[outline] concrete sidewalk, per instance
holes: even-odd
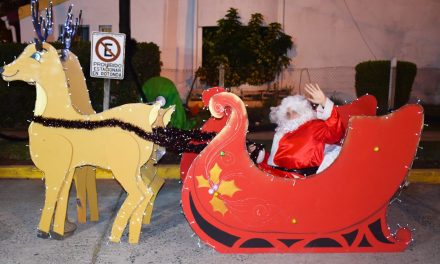
[[[74,235],[62,241],[40,239],[36,237],[36,231],[44,198],[44,183],[40,180],[0,180],[0,263],[144,263],[265,263],[384,263],[440,263],[440,185],[412,184],[405,190],[400,198],[401,202],[396,201],[392,204],[388,213],[390,228],[394,230],[397,224],[408,225],[411,229],[416,228],[413,233],[415,240],[408,250],[402,253],[334,254],[284,254],[228,255],[221,254],[202,244],[193,232],[183,215],[179,206],[181,185],[176,181],[167,181],[157,198],[151,225],[143,226],[139,245],[129,245],[126,232],[123,237],[122,242],[117,244],[109,242],[108,237],[116,212],[126,195],[114,180],[101,180],[97,182],[100,213],[100,222],[79,225]],[[71,192],[68,215],[71,220],[77,219],[74,204],[74,188]]]

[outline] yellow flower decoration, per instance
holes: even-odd
[[[208,193],[213,196],[210,202],[214,212],[217,211],[224,215],[228,210],[226,205],[222,198],[223,196],[227,196],[232,197],[235,193],[240,190],[235,184],[234,180],[227,181],[220,179],[220,175],[222,171],[221,167],[216,163],[209,172],[209,179],[205,179],[203,175],[196,177],[198,184],[198,188],[209,188]]]

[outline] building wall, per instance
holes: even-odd
[[[418,1],[404,0],[383,1],[379,0],[334,0],[316,1],[298,0],[292,1],[286,0],[285,13],[285,29],[287,33],[293,36],[296,47],[296,53],[292,61],[293,68],[309,69],[312,81],[326,83],[325,88],[327,92],[335,93],[343,99],[351,99],[355,98],[354,83],[354,70],[342,70],[346,67],[353,67],[361,61],[372,60],[388,60],[394,57],[416,63],[419,70],[413,90],[412,97],[431,103],[440,103],[440,97],[435,94],[440,94],[439,71],[431,71],[430,67],[440,69],[440,36],[437,27],[440,23],[440,18],[437,14],[440,10],[440,2],[433,0],[422,0]],[[286,81],[295,84],[296,89],[300,90],[305,81],[299,82],[300,71],[284,77]],[[308,75],[302,74],[302,80],[308,80]]]
[[[440,2],[431,0],[414,1],[408,0],[383,1],[379,0],[358,1],[350,0],[310,1],[304,0],[286,1],[286,12],[291,18],[286,21],[286,32],[294,36],[298,53],[293,62],[301,67],[354,66],[360,61],[372,59],[389,59],[394,57],[415,62],[420,67],[440,67],[440,35],[435,33],[439,30],[434,25],[440,25],[440,18],[437,14],[440,10]]]
[[[201,31],[203,26],[215,26],[218,19],[222,18],[230,7],[238,8],[243,23],[247,23],[252,13],[260,12],[264,15],[266,22],[279,22],[284,26],[285,32],[293,37],[295,47],[290,53],[292,65],[279,79],[281,85],[294,87],[297,93],[305,81],[316,81],[327,82],[325,90],[341,92],[342,97],[349,99],[354,98],[354,72],[352,68],[361,61],[396,57],[400,60],[407,60],[416,63],[419,68],[440,69],[440,35],[437,30],[440,23],[440,1],[434,0],[298,0],[132,0],[132,36],[139,41],[152,41],[160,46],[163,65],[163,75],[172,79],[177,85],[183,98],[191,84],[195,69],[200,66],[202,41]],[[83,24],[90,25],[90,32],[98,30],[98,25],[111,24],[114,32],[118,32],[118,0],[70,0],[55,7],[55,24],[62,24],[68,4],[74,3],[76,12],[81,8],[85,14]],[[420,96],[440,93],[438,78],[424,77],[423,81],[417,80],[424,90],[419,92]],[[21,21],[22,41],[29,41],[34,37],[29,16]],[[333,68],[337,69],[331,76],[315,77],[310,72]],[[301,69],[310,71],[306,77]],[[57,26],[53,35],[59,35]],[[342,69],[348,69],[346,73],[339,73]]]
[[[182,98],[185,98],[194,76],[195,62],[195,48],[196,16],[197,0],[158,0],[154,1],[132,0],[132,37],[140,41],[153,42],[160,46],[161,54],[161,59],[163,63],[162,71],[161,75],[173,80],[181,93]]]
[[[54,30],[52,36],[47,40],[51,41],[56,39],[59,35],[59,25],[64,24],[68,8],[70,4],[74,4],[73,10],[74,16],[77,17],[80,10],[84,11],[83,12],[82,24],[91,26],[89,27],[90,32],[99,30],[99,25],[112,25],[112,29],[115,33],[119,31],[119,13],[118,0],[102,0],[98,1],[94,0],[70,0],[54,6],[53,8],[54,16]],[[28,42],[33,40],[34,36],[31,16],[27,16],[20,21],[21,38],[22,42]],[[28,5],[22,8],[29,8]],[[41,3],[39,7],[43,7]]]

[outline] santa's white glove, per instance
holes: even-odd
[[[263,162],[265,155],[265,149],[261,149],[263,150],[260,150],[256,161],[257,164]]]
[[[261,149],[258,153],[257,159],[255,161],[257,164],[262,162],[264,160],[265,154],[265,149],[263,149],[265,148]],[[249,154],[253,154],[253,153],[256,149],[256,148],[255,144],[252,144],[248,146],[248,150]]]

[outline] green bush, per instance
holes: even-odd
[[[367,93],[375,96],[378,102],[379,110],[378,108],[378,113],[386,113],[388,108],[387,106],[388,102],[390,71],[390,61],[368,61],[357,64],[356,69],[356,74],[355,81],[356,93],[358,97]],[[413,84],[417,71],[417,67],[414,63],[403,61],[397,61],[396,75],[395,108],[401,107],[408,102]]]
[[[135,69],[138,75],[139,80],[141,84],[143,84],[152,77],[160,75],[162,63],[160,60],[160,52],[159,48],[156,44],[149,42],[151,43],[137,43],[136,48],[132,62]]]
[[[0,128],[25,128],[29,125],[27,121],[32,118],[35,101],[35,88],[23,82],[15,81],[8,84],[0,79],[0,112],[1,116],[0,121]],[[152,77],[160,75],[161,65],[159,47],[153,43],[137,43],[133,59],[133,65],[136,72],[141,83]],[[103,91],[103,79],[90,77],[90,42],[76,42],[71,46],[71,51],[77,55],[84,73],[89,91],[93,107],[97,111],[102,111]],[[139,95],[134,82],[127,74],[128,69],[126,65],[125,74],[125,78],[123,81],[117,80],[111,80],[111,97],[112,95],[111,107],[127,103],[139,102]],[[0,43],[0,61],[4,61],[7,64],[13,61],[15,56],[19,55],[27,45],[18,43]],[[52,43],[55,48],[60,49],[61,43]]]
[[[222,63],[225,68],[225,87],[238,86],[246,83],[252,85],[261,85],[273,81],[280,73],[285,68],[289,66],[291,60],[287,54],[293,44],[291,36],[285,34],[282,29],[282,25],[276,22],[272,23],[266,23],[262,14],[258,13],[252,14],[247,26],[242,25],[237,9],[231,7],[224,17],[217,21],[217,27],[203,27],[203,44],[202,67],[199,68],[196,73],[202,83],[206,83],[209,86],[216,86],[219,82],[218,78],[219,72],[218,68]]]

